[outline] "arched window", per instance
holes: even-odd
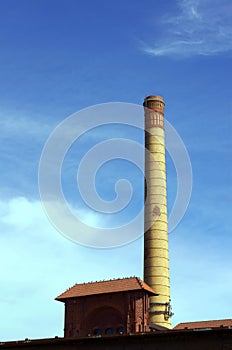
[[[112,335],[114,333],[113,328],[108,328],[105,330],[105,334],[108,335]]]
[[[121,327],[118,327],[117,332],[119,334],[124,334],[125,331],[123,326],[119,326]]]
[[[93,331],[93,335],[101,335],[102,334],[102,330],[99,328],[95,328]]]
[[[79,335],[79,330],[78,331],[77,329],[75,334],[77,338]]]

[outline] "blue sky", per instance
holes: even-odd
[[[232,65],[232,3],[228,0],[184,0],[106,1],[42,0],[38,1],[20,0],[1,1],[0,18],[0,92],[1,160],[0,237],[1,280],[0,305],[1,313],[0,340],[63,336],[63,304],[53,301],[56,296],[75,283],[135,275],[142,276],[142,238],[121,248],[107,249],[91,249],[76,244],[60,235],[51,224],[41,206],[38,188],[38,168],[40,156],[45,142],[53,129],[69,115],[92,105],[109,102],[125,102],[141,104],[145,96],[152,94],[161,94],[166,102],[165,117],[178,131],[190,155],[193,174],[193,188],[190,204],[182,221],[170,235],[171,292],[174,315],[173,324],[186,321],[227,318],[232,318],[230,304],[232,289],[231,249],[232,165],[232,101],[231,97]],[[113,163],[102,170],[98,184],[100,193],[110,198],[111,180],[123,176],[123,171],[132,176],[135,191],[132,205],[140,207],[142,198],[141,175],[124,163]],[[172,207],[176,192],[176,175],[171,159],[167,154],[169,213]],[[69,171],[67,157],[67,171],[64,175],[64,191],[70,201],[76,201],[72,195],[74,170]],[[98,224],[99,216],[83,210],[83,216],[87,222]],[[141,134],[134,133],[132,137],[141,142]],[[117,131],[107,130],[105,138]],[[121,129],[119,134],[125,136],[127,131]]]

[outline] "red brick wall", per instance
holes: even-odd
[[[104,294],[75,298],[67,299],[65,303],[65,337],[71,337],[93,335],[96,330],[101,330],[101,334],[104,335],[107,329],[113,329],[113,333],[116,334],[123,328],[125,333],[129,333],[142,332],[148,329],[147,325],[148,321],[148,295],[143,291],[137,291],[133,292],[125,292]]]

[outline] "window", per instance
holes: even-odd
[[[100,328],[95,328],[93,332],[93,335],[101,335],[102,333],[102,332]]]
[[[113,328],[108,328],[105,330],[105,334],[108,335],[112,335],[114,333]]]
[[[79,331],[77,329],[75,334],[77,338],[79,335]]]
[[[117,333],[120,334],[124,334],[125,331],[123,326],[121,326],[117,329]]]

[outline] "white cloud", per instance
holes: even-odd
[[[154,40],[154,44],[144,44],[143,49],[146,53],[156,56],[176,56],[183,57],[196,55],[209,56],[229,52],[232,50],[232,3],[228,0],[216,1],[218,0],[178,0],[178,14],[174,15],[170,13],[163,17],[158,25],[161,34]]]
[[[53,300],[56,296],[74,284],[84,282],[134,275],[141,275],[142,264],[141,253],[141,241],[135,242],[131,245],[116,249],[100,250],[81,247],[66,239],[55,230],[48,220],[39,201],[31,201],[23,197],[0,202],[0,262],[1,266],[0,277],[1,281],[0,304],[1,313],[5,315],[0,322],[0,341],[23,339],[27,337],[32,338],[41,338],[59,336],[63,336],[63,305]],[[122,255],[124,259],[123,265],[121,259]],[[93,219],[86,216],[88,220]]]
[[[30,203],[27,199],[23,197],[14,198],[9,201],[5,203],[1,202],[0,204],[1,212],[1,222],[6,225],[11,227],[16,228],[20,231],[20,230],[25,229],[33,225],[38,221],[41,220],[41,206],[39,202]]]
[[[141,274],[142,263],[141,250],[141,240],[130,246],[107,251],[87,249],[73,244],[57,233],[47,220],[39,202],[31,202],[24,198],[15,199],[6,203],[1,203],[0,210],[4,208],[0,225],[1,267],[1,276],[2,286],[0,296],[0,305],[2,312],[6,316],[0,323],[1,332],[0,339],[38,338],[58,335],[62,336],[63,323],[63,308],[61,304],[53,301],[54,297],[73,284],[78,282]],[[201,225],[203,234],[199,234],[200,224],[196,225],[178,229],[170,236],[171,240],[170,248],[172,277],[171,281],[173,305],[175,313],[174,323],[189,320],[229,317],[227,305],[231,295],[231,277],[230,256],[223,246],[226,242],[223,236],[222,246],[218,247],[218,238],[213,234],[209,241],[206,237],[205,226]],[[13,330],[9,327],[13,324],[21,325]]]
[[[142,240],[121,248],[105,250],[89,249],[73,244],[57,232],[51,225],[38,201],[31,201],[22,197],[0,202],[0,261],[2,268],[0,274],[2,284],[0,296],[0,306],[4,319],[0,320],[0,340],[53,337],[63,335],[63,304],[54,301],[55,297],[69,287],[76,283],[136,275],[142,276]],[[209,220],[203,225],[195,219],[194,223],[190,216],[188,220],[184,219],[182,223],[170,237],[171,291],[175,316],[172,324],[190,320],[220,318],[230,317],[228,307],[231,295],[230,236],[221,235],[222,225],[219,230],[221,246],[218,242],[218,235],[205,231],[213,223]],[[208,205],[206,210],[211,211]],[[19,325],[12,329],[15,324]]]

